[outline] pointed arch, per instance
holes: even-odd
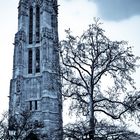
[[[31,132],[27,137],[26,140],[40,140],[37,138],[37,134],[36,136],[35,134]]]

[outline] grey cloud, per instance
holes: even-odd
[[[99,11],[100,16],[104,19],[111,20],[115,20],[115,21],[126,19],[136,15],[140,15],[140,0],[90,0],[88,1],[92,1],[96,3]]]

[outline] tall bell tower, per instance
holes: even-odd
[[[18,10],[18,31],[15,35],[14,50],[13,75],[10,85],[10,90],[9,113],[12,115],[18,114],[23,111],[27,109],[33,114],[32,121],[43,121],[44,126],[39,133],[47,135],[48,140],[62,140],[62,135],[59,133],[62,132],[62,104],[61,91],[60,70],[59,59],[58,38],[57,7],[57,0],[20,0]]]

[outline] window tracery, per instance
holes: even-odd
[[[40,41],[40,8],[38,4],[36,7],[36,43],[39,43]]]
[[[36,64],[35,62],[36,66],[36,73],[39,73],[40,71],[40,49],[38,48],[36,48]]]
[[[33,52],[32,54],[32,49],[29,49],[28,54],[28,73],[31,74],[32,72],[32,58]]]
[[[30,7],[29,12],[29,44],[32,44],[33,40],[33,9],[34,8]]]

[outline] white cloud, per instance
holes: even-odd
[[[64,30],[70,28],[74,33],[78,34],[82,32],[83,32],[83,30],[87,28],[89,24],[93,22],[93,19],[96,15],[97,17],[97,10],[96,6],[93,2],[85,0],[71,0],[69,1],[59,0],[60,5],[59,10],[59,16],[58,14],[59,20],[59,30],[60,40],[64,35]]]

